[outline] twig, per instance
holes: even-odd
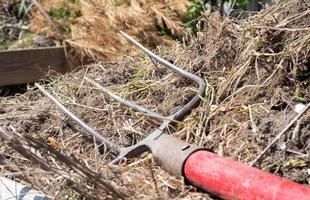
[[[157,192],[158,199],[162,199],[159,197],[161,196],[158,188],[157,180],[156,180],[154,172],[151,165],[150,164],[149,168],[151,175],[151,177],[154,183],[156,194]]]
[[[304,108],[305,109],[301,111],[287,126],[275,137],[273,141],[271,141],[265,149],[256,157],[250,165],[250,166],[254,166],[255,163],[270,149],[278,140],[279,138],[280,140],[281,136],[285,134],[298,119],[310,108],[310,103]]]
[[[297,139],[298,133],[300,128],[301,120],[298,120],[295,128],[292,135],[292,140],[296,141]]]
[[[310,154],[306,154],[290,149],[285,149],[286,152],[293,153],[298,155],[302,157],[310,157]]]
[[[52,172],[56,175],[59,175],[69,181],[76,184],[73,177],[71,171],[74,171],[78,176],[77,177],[81,178],[94,185],[105,192],[109,195],[114,199],[125,199],[126,196],[127,195],[114,186],[105,178],[100,174],[96,172],[79,162],[75,159],[68,156],[49,146],[40,140],[36,139],[29,135],[16,132],[14,127],[10,126],[11,127],[0,127],[0,138],[8,143],[6,144],[14,149],[14,150],[33,163],[39,166],[44,170],[48,172]],[[59,169],[52,166],[46,160],[46,158],[40,157],[35,153],[39,149],[43,149],[47,150],[52,158],[65,165],[71,170],[70,172],[66,172],[63,167],[63,169]],[[84,185],[78,184],[76,188],[72,186],[70,187],[82,194],[87,193],[80,190],[88,186],[89,185]]]
[[[297,32],[298,31],[310,31],[310,27],[298,28],[280,28],[276,27],[264,26],[253,26],[252,28],[260,29],[264,29],[262,28],[267,29],[281,31]]]

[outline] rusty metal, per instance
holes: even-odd
[[[179,139],[173,136],[165,134],[169,125],[176,121],[184,119],[200,102],[205,93],[206,86],[204,80],[194,74],[190,73],[163,59],[156,55],[125,33],[121,32],[122,35],[139,48],[153,60],[172,70],[180,76],[191,80],[197,83],[199,87],[197,93],[189,102],[176,112],[166,117],[149,109],[132,102],[126,100],[108,90],[93,80],[85,77],[85,80],[102,90],[112,98],[125,105],[130,108],[134,109],[147,115],[161,122],[161,125],[144,139],[132,146],[126,147],[122,147],[109,141],[109,140],[103,137],[86,124],[67,109],[55,98],[46,91],[43,87],[38,84],[35,85],[50,99],[70,118],[76,122],[85,130],[101,142],[102,142],[109,148],[119,153],[117,157],[110,164],[118,164],[121,159],[135,157],[144,152],[148,151],[152,153],[154,158],[162,167],[175,176],[182,176],[183,166],[186,159],[194,152],[200,149],[199,147],[186,143]]]

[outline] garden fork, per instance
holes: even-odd
[[[181,120],[187,115],[199,104],[205,93],[206,87],[205,81],[198,76],[188,72],[161,58],[156,55],[125,33],[121,32],[122,35],[148,55],[152,60],[157,62],[172,70],[179,75],[197,83],[199,87],[197,93],[188,103],[175,113],[166,117],[158,113],[132,102],[126,100],[118,96],[91,79],[84,77],[86,81],[99,88],[111,97],[122,104],[145,114],[161,122],[161,125],[145,138],[133,146],[125,147],[115,144],[102,136],[72,113],[40,85],[36,83],[36,86],[66,114],[71,119],[78,123],[82,128],[93,136],[107,147],[119,153],[116,159],[110,163],[117,165],[122,158],[126,158],[135,157],[142,153],[147,151],[151,152],[155,161],[173,175],[183,178],[188,182],[202,189],[225,199],[261,199],[285,200],[296,199],[303,200],[310,199],[310,189],[307,187],[249,166],[247,166],[229,159],[221,157],[200,147],[186,143],[179,139],[171,135],[166,134],[168,126],[173,123]]]

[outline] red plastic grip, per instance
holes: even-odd
[[[241,200],[310,200],[310,188],[263,171],[234,161],[226,158],[221,157],[213,153],[202,150],[194,153],[186,160],[184,167],[184,174],[187,180],[192,184],[200,188],[224,199]]]

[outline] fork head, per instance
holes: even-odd
[[[177,120],[180,120],[190,113],[192,109],[196,107],[200,103],[201,99],[204,95],[206,87],[204,80],[196,75],[186,71],[163,59],[153,53],[131,37],[125,33],[121,32],[122,35],[148,55],[152,60],[157,62],[172,70],[182,77],[190,79],[196,82],[199,86],[198,92],[188,103],[175,113],[163,119],[161,125],[145,138],[133,146],[121,148],[120,152],[116,159],[111,162],[113,164],[119,163],[121,159],[135,157],[139,154],[148,151],[152,153],[155,160],[160,163],[162,167],[169,171],[170,173],[178,176],[182,175],[183,164],[186,158],[192,153],[200,149],[196,146],[188,144],[173,136],[165,134],[166,130],[171,123]],[[148,113],[149,113],[152,118],[154,112],[148,109],[131,102],[129,102],[114,94],[109,94],[112,98],[117,99],[121,103],[131,108]],[[158,116],[161,114],[155,114]]]

